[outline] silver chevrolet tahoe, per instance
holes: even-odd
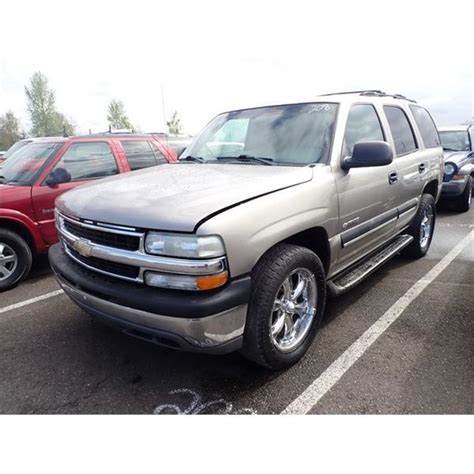
[[[57,225],[61,242],[50,249],[50,262],[60,285],[76,304],[92,315],[115,326],[130,335],[168,347],[214,353],[222,353],[238,350],[256,363],[275,370],[291,365],[304,355],[314,339],[324,313],[327,294],[339,295],[349,290],[402,250],[413,259],[424,256],[430,246],[435,224],[435,203],[439,196],[443,174],[443,155],[439,135],[428,111],[405,97],[371,90],[320,96],[309,102],[235,110],[218,115],[198,135],[176,164],[168,164],[95,182],[63,194],[56,203]]]

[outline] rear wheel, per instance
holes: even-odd
[[[306,248],[288,244],[279,244],[267,253],[257,265],[252,274],[252,286],[242,352],[244,356],[262,366],[276,370],[285,368],[295,363],[306,353],[314,338],[323,315],[326,297],[326,285],[324,268],[318,256]]]
[[[455,203],[456,209],[460,212],[467,212],[470,208],[472,200],[472,179],[473,178],[469,177],[464,190],[460,197],[456,199],[456,205]]]
[[[406,249],[404,253],[412,258],[421,258],[426,254],[431,244],[435,225],[436,217],[435,202],[433,196],[428,194],[423,194],[421,198],[419,207],[412,223],[407,232],[410,235],[414,237],[413,241]]]
[[[23,238],[14,232],[4,229],[0,229],[0,292],[10,289],[27,276],[31,268],[32,260],[32,253],[30,248]]]

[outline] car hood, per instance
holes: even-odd
[[[181,164],[167,164],[117,176],[79,187],[62,195],[56,202],[58,209],[71,216],[107,223],[141,228],[174,231],[193,232],[200,221],[225,209],[266,194],[311,180],[312,176],[312,167],[297,167],[233,164],[203,164],[183,163]]]

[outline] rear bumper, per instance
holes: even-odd
[[[247,312],[247,304],[250,287],[250,277],[232,282],[222,290],[197,294],[188,292],[157,289],[109,278],[84,268],[70,259],[58,244],[51,247],[49,254],[50,262],[57,280],[67,295],[86,312],[108,324],[117,327],[127,334],[161,345],[178,349],[211,353],[225,353],[237,350],[241,347]]]

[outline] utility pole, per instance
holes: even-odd
[[[161,90],[162,109],[163,117],[163,124],[165,133],[168,134],[168,132],[166,124],[166,113],[165,108],[164,91],[164,87],[162,82],[160,86]]]

